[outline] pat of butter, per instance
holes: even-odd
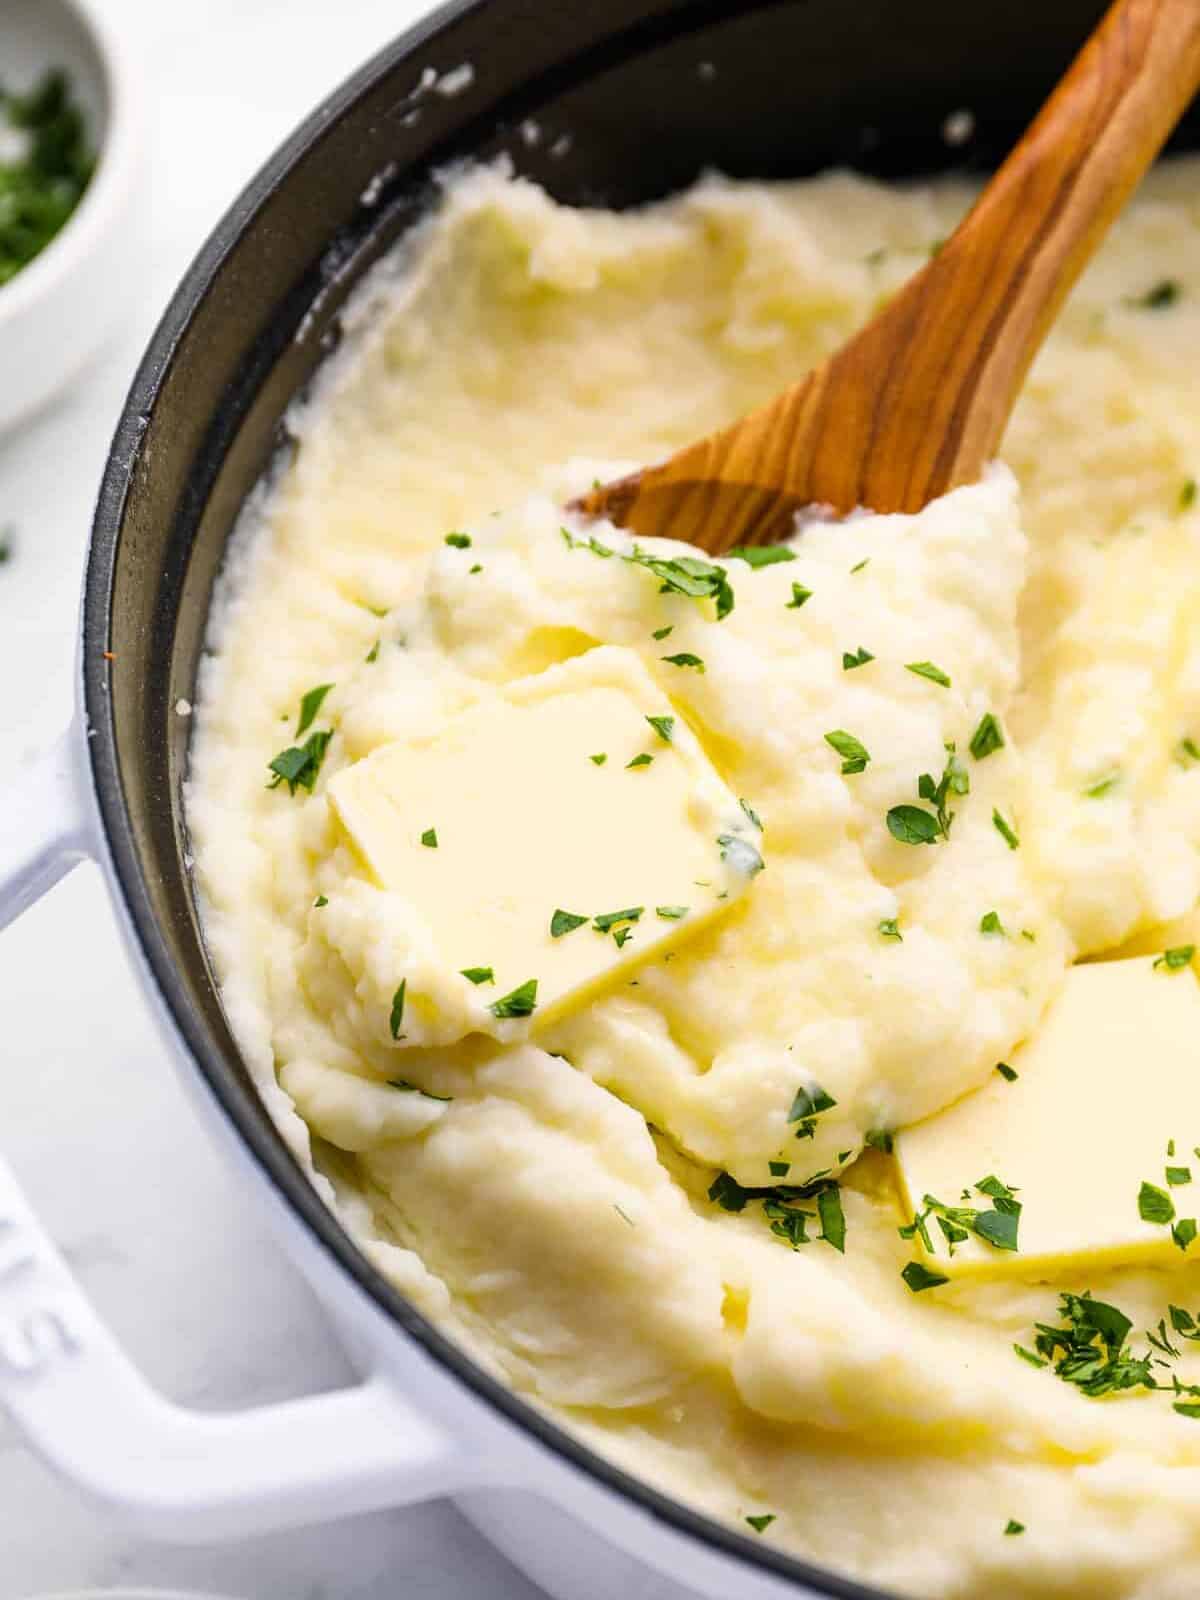
[[[986,1209],[992,1202],[973,1190],[978,1181],[993,1174],[1012,1189],[1022,1204],[1016,1252],[997,1249],[973,1237],[951,1256],[934,1218],[928,1219],[937,1270],[950,1276],[1027,1277],[1140,1262],[1184,1263],[1169,1226],[1142,1220],[1139,1211],[1140,1186],[1146,1181],[1169,1195],[1179,1219],[1200,1216],[1200,1161],[1193,1152],[1200,1139],[1200,985],[1189,965],[1172,972],[1147,957],[1075,966],[1035,1037],[1011,1057],[1017,1080],[995,1079],[950,1108],[902,1132],[895,1145],[907,1202],[919,1207],[927,1194],[946,1204]],[[1165,1176],[1167,1166],[1190,1170],[1192,1182],[1172,1187]]]
[[[336,816],[379,885],[405,898],[425,922],[449,979],[470,995],[481,1018],[488,1004],[533,979],[537,982],[536,1024],[577,1004],[637,963],[695,932],[732,906],[761,862],[759,830],[713,769],[695,737],[633,652],[605,646],[504,688],[498,695],[452,718],[432,737],[392,742],[337,775],[327,791]],[[556,911],[587,920],[554,936],[551,925]],[[491,967],[495,980],[475,987],[457,973]],[[604,924],[620,911],[630,918]]]

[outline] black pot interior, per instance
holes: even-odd
[[[171,710],[178,698],[192,698],[212,585],[238,508],[283,439],[281,416],[337,339],[339,311],[360,274],[422,214],[437,166],[503,152],[563,202],[634,205],[668,193],[711,166],[737,176],[798,176],[837,162],[889,177],[992,163],[1010,145],[1104,8],[1099,0],[1044,0],[1036,9],[999,0],[599,0],[585,7],[552,0],[476,0],[439,13],[366,66],[295,134],[224,218],[177,293],[142,364],[117,432],[96,514],[83,621],[84,676],[94,777],[128,909],[156,980],[202,1071],[242,1137],[309,1228],[394,1318],[478,1391],[567,1456],[687,1532],[830,1595],[866,1597],[866,1589],[810,1569],[684,1509],[602,1462],[481,1374],[370,1270],[318,1201],[263,1112],[224,1019],[199,933],[187,870],[181,796],[189,724]],[[424,69],[445,70],[471,62],[474,82],[453,98],[416,88]],[[975,114],[974,138],[950,148],[941,133],[947,114],[966,106]],[[374,205],[360,199],[375,175],[393,165]],[[541,141],[530,145],[519,133],[522,119],[537,118]],[[1180,141],[1196,143],[1195,112]]]

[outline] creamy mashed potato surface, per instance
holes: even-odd
[[[923,1284],[938,1258],[905,1236],[890,1135],[984,1085],[1037,1031],[1072,962],[1146,948],[1200,896],[1200,378],[1200,165],[1184,160],[1156,172],[1072,298],[1028,382],[997,469],[919,514],[802,524],[789,554],[768,566],[730,558],[691,595],[663,583],[661,565],[697,553],[566,518],[563,500],[595,477],[661,455],[769,396],[840,344],[926,257],[970,199],[965,186],[888,189],[844,174],[771,187],[711,180],[635,215],[569,210],[494,171],[457,177],[431,220],[360,290],[345,343],[294,416],[295,452],[247,506],[213,613],[186,799],[208,940],[233,1027],[265,1097],[325,1195],[391,1278],[511,1385],[639,1474],[769,1540],[908,1596],[1192,1600],[1200,1567],[1200,1424],[1168,1386],[1200,1379],[1192,1343],[1167,1324],[1168,1355],[1139,1332],[1200,1303],[1199,1245],[1161,1264]],[[592,987],[548,1011],[499,1005],[509,949],[479,949],[466,975],[431,935],[418,898],[373,872],[351,827],[348,771],[388,745],[428,748],[533,693],[606,684],[615,662],[694,747],[702,831],[736,830],[695,892],[713,914],[655,943],[649,904]],[[1095,1353],[1119,1374],[1146,1355],[1166,1393],[1136,1382],[1095,1397],[1036,1356],[1036,1324],[1062,1325],[1059,1294],[1089,1292],[1131,1319],[1128,1343]],[[525,852],[507,862],[513,915],[532,902],[531,969],[555,909],[593,916],[626,907],[621,851],[583,800],[579,846],[612,872],[614,905],[562,903]],[[551,749],[483,764],[469,781],[480,818],[535,786],[554,797],[558,740]],[[655,783],[669,756],[647,731],[645,770],[630,770],[634,745],[590,769],[598,785]],[[1121,1110],[1083,1097],[1064,1148]],[[456,871],[446,819],[421,881]],[[1199,1143],[1163,1106],[1161,1138]],[[726,793],[746,805],[722,824]]]

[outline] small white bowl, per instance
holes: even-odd
[[[145,201],[144,158],[137,80],[120,42],[88,0],[0,0],[0,81],[5,89],[25,91],[49,68],[63,67],[85,118],[98,159],[95,173],[78,207],[49,245],[0,290],[0,431],[39,408],[63,388],[97,350],[131,302],[138,280],[132,255],[140,254]]]

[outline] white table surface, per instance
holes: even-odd
[[[228,1190],[222,1167],[194,1121],[126,966],[97,874],[82,868],[0,939],[0,1139],[21,1178],[103,1314],[154,1381],[180,1402],[210,1408],[268,1401],[336,1383],[346,1374],[336,1341],[305,1285]],[[136,317],[62,403],[16,434],[0,438],[0,524],[17,524],[16,556],[0,569],[0,781],[47,744],[68,718],[71,701],[71,641],[89,515],[115,417],[140,350],[179,275],[227,202],[288,131],[326,91],[425,8],[419,0],[97,0],[139,46],[150,105],[149,253],[130,264],[143,283]],[[191,1549],[149,1546],[114,1527],[48,1473],[0,1418],[0,1600],[88,1584],[162,1582],[260,1600],[445,1600],[455,1595],[534,1600],[534,1593],[446,1503],[228,1547]]]

